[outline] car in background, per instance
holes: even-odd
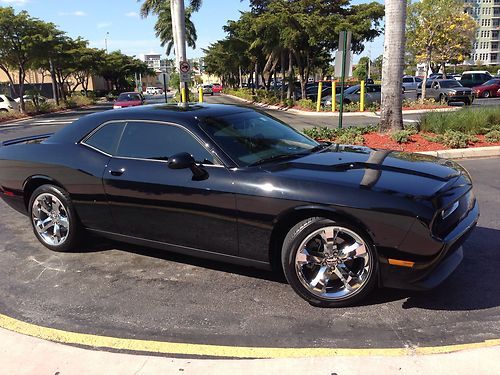
[[[500,96],[498,95],[498,91],[500,88],[500,78],[494,78],[488,81],[487,81],[481,85],[473,87],[472,89],[474,93],[474,95],[478,98],[486,98]]]
[[[209,94],[213,96],[214,94],[213,85],[211,84],[206,84],[202,85],[203,94]]]
[[[459,81],[461,80],[461,76],[463,75],[456,73],[452,74],[447,74],[447,78],[453,78]]]
[[[222,91],[222,85],[218,83],[214,83],[213,85],[212,83],[212,89],[213,93],[221,93]]]
[[[139,93],[135,92],[124,92],[119,95],[115,102],[113,106],[113,109],[123,108],[143,105],[145,101],[143,96]]]
[[[146,90],[146,94],[151,95],[161,95],[163,92],[164,91],[160,88],[154,87],[147,87]]]
[[[48,101],[48,98],[45,97],[41,95],[36,95],[36,96],[27,94],[29,95],[23,95],[24,102],[33,102],[38,99],[38,103],[44,103]],[[18,103],[20,103],[20,99],[19,97],[14,100]]]
[[[404,91],[412,90],[416,90],[418,86],[419,83],[422,82],[422,79],[418,77],[408,75],[404,75],[402,79],[402,84]]]
[[[369,84],[365,86],[365,105],[370,105],[374,103],[381,103],[381,85],[377,84]],[[360,101],[361,87],[359,84],[350,87],[344,90],[344,104],[356,103]],[[322,102],[324,106],[332,106],[332,97],[327,95]],[[336,98],[336,103],[340,103],[340,99],[341,95],[337,93]]]
[[[435,79],[435,80],[426,80],[426,91],[425,98],[430,98],[443,103],[462,102],[466,105],[471,105],[474,99],[474,96],[471,88],[463,87],[460,82],[454,79]],[[417,90],[417,101],[422,95],[422,84],[419,84],[419,88]]]
[[[428,77],[428,79],[433,79],[431,80],[438,79],[444,79],[444,77],[442,73],[431,73]]]
[[[460,82],[464,87],[468,87],[472,88],[473,87],[478,86],[492,79],[493,78],[491,74],[487,71],[467,71],[463,73],[461,77]]]
[[[0,95],[0,112],[4,112],[2,113],[9,112],[17,111],[19,110],[19,106],[17,102],[14,99],[7,95]]]

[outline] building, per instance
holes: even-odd
[[[476,36],[470,58],[469,63],[476,64],[479,62],[484,65],[500,65],[500,0],[464,0],[465,6],[465,11],[474,18],[478,25]]]
[[[153,69],[156,72],[160,72],[161,66],[161,55],[159,54],[154,53],[150,53],[148,54],[141,54],[139,55],[139,59],[147,64],[149,68]]]

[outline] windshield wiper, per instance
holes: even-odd
[[[328,141],[326,142],[322,142],[308,151],[311,153],[314,153],[330,147],[333,143]]]
[[[262,159],[248,165],[249,166],[255,166],[263,164],[268,162],[286,159],[291,158],[295,158],[297,157],[307,155],[304,153],[297,153],[293,154],[281,154]]]

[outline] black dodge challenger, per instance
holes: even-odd
[[[260,268],[281,268],[294,291],[310,303],[319,306],[344,306],[360,300],[376,286],[417,289],[432,288],[449,276],[463,258],[462,243],[478,221],[479,211],[469,174],[455,162],[421,155],[317,142],[272,117],[251,109],[237,106],[193,104],[186,107],[160,105],[108,111],[83,117],[56,133],[6,141],[0,148],[0,196],[13,208],[27,215],[40,242],[54,251],[69,251],[76,248],[85,231],[121,241]]]

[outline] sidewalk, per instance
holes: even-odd
[[[340,356],[324,358],[274,359],[264,360],[178,359],[163,356],[139,355],[92,350],[54,343],[0,329],[0,356],[1,372],[5,374],[58,374],[62,375],[81,374],[124,374],[171,374],[175,373],[190,374],[275,374],[324,374],[353,375],[382,374],[386,375],[397,374],[413,375],[422,374],[471,374],[492,375],[500,373],[500,346],[486,348],[466,350],[449,354],[394,356]]]

